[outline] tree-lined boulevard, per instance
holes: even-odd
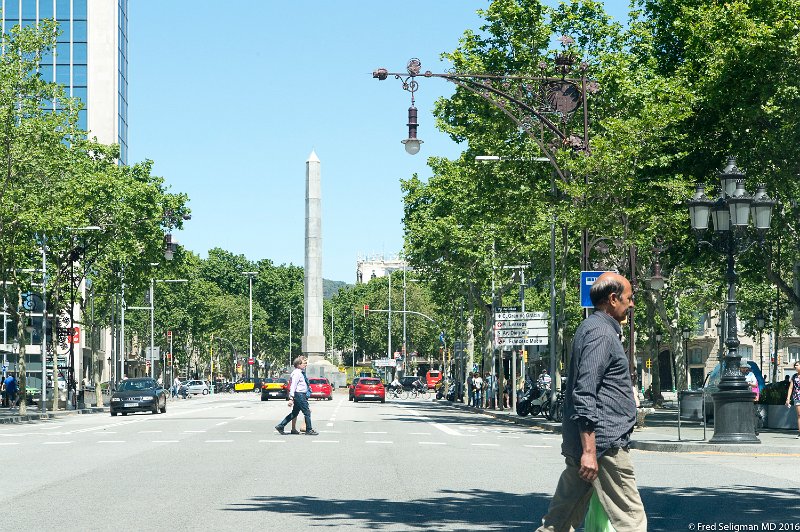
[[[6,529],[112,530],[166,527],[172,530],[258,530],[269,529],[298,530],[335,526],[350,530],[531,530],[545,511],[563,465],[558,434],[517,425],[435,401],[389,401],[385,404],[348,402],[346,390],[338,390],[333,401],[311,401],[316,437],[279,435],[271,428],[287,411],[286,401],[259,402],[257,394],[225,394],[170,401],[166,415],[139,414],[113,420],[107,414],[73,415],[29,423],[0,425],[0,449],[5,455],[14,452],[15,460],[3,460],[4,486],[0,496]],[[793,456],[631,451],[652,531],[692,530],[691,524],[733,523],[752,525],[800,522],[800,511],[794,503],[797,486]],[[57,451],[57,464],[43,463],[42,455]]]

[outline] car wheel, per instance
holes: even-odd
[[[359,401],[358,398],[354,397],[353,400],[353,402],[357,402]]]
[[[110,413],[113,417],[117,416],[117,412],[111,411]]]
[[[151,411],[152,414],[157,415],[159,411],[159,407],[157,402],[156,402],[153,407]]]
[[[382,400],[381,398],[381,403],[385,403],[385,398],[383,398]]]
[[[262,401],[267,401],[268,399],[268,397],[263,395],[262,393],[261,400]]]
[[[166,398],[163,405],[159,410],[161,414],[166,413]]]
[[[203,395],[207,395],[209,392],[209,390],[207,389],[203,389],[202,393]]]
[[[127,416],[127,412],[121,412],[122,417],[123,416]]]

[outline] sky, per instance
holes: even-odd
[[[438,97],[452,95],[455,86],[441,79],[421,79],[416,101],[422,150],[416,156],[407,155],[400,141],[407,137],[407,112],[411,97],[394,78],[379,82],[370,75],[378,66],[402,73],[410,57],[420,58],[423,71],[444,72],[451,66],[439,59],[441,53],[454,50],[466,29],[478,30],[483,21],[475,12],[489,5],[486,0],[407,0],[400,2],[357,0],[237,0],[233,2],[186,0],[136,0],[129,2],[128,22],[129,54],[129,164],[148,159],[155,161],[153,173],[164,178],[171,192],[188,194],[193,217],[174,235],[181,245],[204,258],[216,246],[254,261],[269,259],[276,264],[303,265],[305,230],[305,163],[313,150],[321,160],[323,278],[354,283],[358,255],[395,255],[403,246],[403,205],[400,181],[416,174],[425,180],[432,175],[425,161],[431,156],[457,157],[464,149],[435,128],[432,107]],[[624,17],[626,2],[614,1],[607,8],[614,17]]]

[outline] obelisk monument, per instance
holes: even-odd
[[[321,163],[313,149],[306,163],[306,199],[305,222],[305,261],[304,284],[304,326],[302,340],[302,351],[312,362],[325,355],[325,340],[323,330],[323,297],[322,264],[321,211]]]

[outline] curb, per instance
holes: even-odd
[[[5,424],[31,422],[46,419],[53,419],[67,415],[92,414],[108,412],[108,408],[104,407],[91,407],[77,410],[69,410],[53,412],[19,415],[0,415],[0,424]]]

